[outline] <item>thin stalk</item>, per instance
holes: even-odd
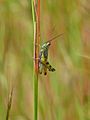
[[[12,102],[13,89],[13,87],[10,93],[10,95],[8,101],[7,109],[6,120],[9,120],[9,116],[11,108]]]
[[[33,74],[34,88],[34,120],[38,120],[38,59],[37,59],[39,56],[39,51],[40,37],[40,0],[32,0],[32,11],[33,21],[33,25],[34,31],[33,29],[34,35],[34,67]]]

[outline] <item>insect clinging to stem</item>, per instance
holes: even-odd
[[[51,71],[52,72],[56,71],[54,70],[56,69],[52,67],[48,61],[48,51],[50,44],[51,46],[51,41],[52,41],[61,36],[62,35],[64,35],[62,34],[64,33],[60,34],[50,39],[44,43],[41,47],[39,57],[39,72],[41,75],[43,71],[45,76],[46,74],[47,76],[47,70]]]

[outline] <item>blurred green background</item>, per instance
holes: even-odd
[[[39,77],[39,107],[38,112],[39,116],[39,120],[90,120],[90,1],[88,0],[41,0],[41,44],[48,40],[56,35],[64,32],[64,35],[57,40],[52,42],[49,51],[49,60],[52,65],[57,70],[53,73],[49,72],[47,76],[41,75]],[[0,0],[0,120],[5,120],[7,109],[8,98],[10,91],[13,85],[14,91],[13,96],[12,107],[10,113],[10,120],[33,120],[33,81],[32,77],[33,73],[33,27],[31,5],[31,0]]]

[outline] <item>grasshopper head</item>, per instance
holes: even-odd
[[[46,43],[48,47],[52,44],[49,42]]]
[[[44,43],[41,48],[44,49],[48,49],[51,44],[49,43],[51,42],[46,42],[48,43]]]

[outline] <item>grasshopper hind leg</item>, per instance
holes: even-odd
[[[55,72],[53,71],[55,71],[55,67],[54,69],[51,65],[49,71]]]
[[[52,68],[52,72],[56,71],[55,68]]]
[[[55,70],[56,69],[52,67],[48,61],[46,63],[48,67],[48,70],[54,72]]]

